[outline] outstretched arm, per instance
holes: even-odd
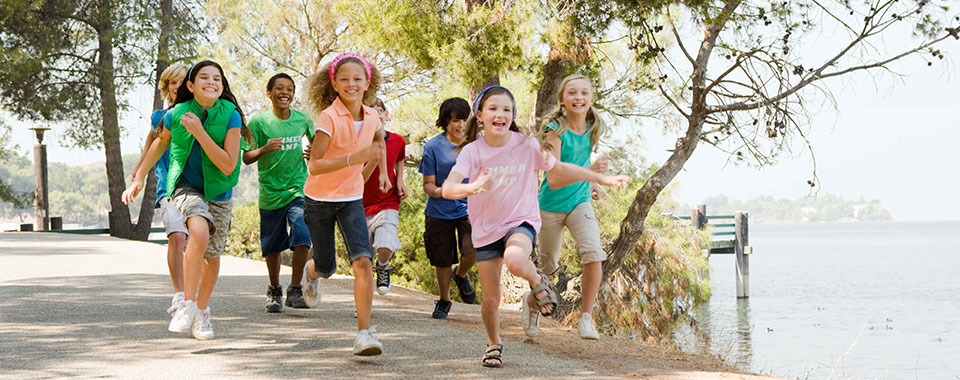
[[[586,181],[595,182],[607,186],[620,186],[628,184],[632,182],[632,178],[624,175],[611,176],[603,175],[587,168],[576,165],[557,161],[551,170],[547,171],[548,175],[553,174],[563,178],[568,178],[577,181]],[[556,188],[548,182],[549,187]]]
[[[486,169],[480,168],[480,173],[471,183],[462,183],[464,176],[457,172],[451,170],[441,189],[441,194],[443,198],[450,199],[461,199],[471,195],[476,194],[483,190],[483,186],[489,182],[490,176]]]
[[[122,193],[121,200],[126,204],[130,203],[139,193],[143,189],[146,176],[170,145],[171,136],[170,131],[162,127],[158,127],[159,133],[148,149],[140,164],[132,182],[128,188]]]

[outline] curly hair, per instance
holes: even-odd
[[[308,77],[305,85],[307,97],[307,101],[310,106],[313,114],[318,115],[332,104],[338,96],[337,92],[335,91],[329,74],[330,64],[328,63],[315,73]],[[371,75],[368,79],[369,85],[363,96],[363,104],[369,106],[373,106],[377,99],[376,93],[379,89],[381,81],[381,77],[379,72],[375,66],[371,62]],[[346,58],[339,61],[338,62],[334,72],[334,76],[344,64],[349,62],[363,66],[362,62],[355,58]]]
[[[565,111],[562,103],[564,90],[567,84],[574,80],[583,79],[590,85],[591,93],[594,91],[588,77],[578,74],[574,74],[566,77],[562,80],[557,93],[557,107],[543,118],[539,128],[538,138],[542,146],[549,147],[546,139],[549,135],[554,134],[558,137],[566,132],[568,128],[565,118]],[[592,105],[587,112],[586,121],[590,126],[589,137],[592,149],[595,153],[599,146],[598,141],[603,136],[606,131],[606,126],[603,120]],[[555,122],[557,125],[556,129],[552,130],[546,128],[547,125]]]

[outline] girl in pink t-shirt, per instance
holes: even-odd
[[[498,311],[500,300],[499,288],[501,265],[505,264],[511,273],[528,281],[531,288],[530,307],[538,308],[543,316],[551,315],[558,301],[557,293],[551,286],[546,275],[539,271],[530,258],[541,222],[538,201],[538,171],[545,171],[564,178],[595,182],[609,186],[621,186],[632,181],[628,176],[606,176],[576,165],[559,162],[553,156],[543,151],[536,139],[522,135],[514,122],[516,107],[512,94],[504,87],[495,85],[486,88],[479,93],[473,105],[474,116],[468,122],[466,140],[461,144],[458,158],[442,188],[443,197],[449,199],[468,198],[468,210],[480,279],[483,289],[481,312],[487,335],[487,346],[481,365],[488,367],[501,367],[503,363]],[[461,183],[464,178],[472,179],[471,183]],[[482,129],[482,138],[477,138]]]

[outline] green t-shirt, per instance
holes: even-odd
[[[551,190],[544,179],[539,192],[539,202],[541,210],[551,212],[571,212],[577,205],[591,200],[590,182],[580,181],[558,189]],[[589,135],[591,126],[588,124],[586,132],[582,134],[577,134],[569,130],[559,136],[562,144],[560,155],[560,161],[585,167],[589,166],[592,148]],[[544,127],[554,131],[558,126],[555,121]]]
[[[259,189],[259,207],[268,210],[274,210],[282,208],[298,197],[304,197],[303,188],[308,174],[306,164],[302,154],[302,137],[307,136],[312,141],[314,134],[314,124],[306,113],[298,110],[291,110],[290,118],[283,120],[279,119],[270,111],[260,113],[252,117],[248,125],[253,138],[254,147],[242,142],[241,148],[246,151],[254,150],[267,144],[270,139],[283,138],[280,150],[265,154],[258,159]]]

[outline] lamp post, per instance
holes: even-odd
[[[36,224],[39,230],[49,230],[49,209],[48,186],[47,156],[46,151],[46,146],[43,142],[43,138],[44,132],[50,129],[46,127],[36,127],[28,129],[35,131],[38,143],[34,145],[34,166],[36,185]]]

